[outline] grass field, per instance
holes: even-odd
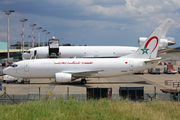
[[[120,120],[118,119],[127,120],[176,120],[180,119],[180,102],[162,101],[145,102],[141,102],[121,101],[123,100],[117,101],[109,101],[105,100],[95,101],[87,101],[83,102],[74,100],[50,100],[48,101],[29,102],[15,105],[1,105],[1,107],[0,111],[1,115],[0,119],[3,120],[17,120],[15,119],[22,120],[47,120],[51,119],[64,120],[85,120],[89,119],[94,120],[98,119],[99,120]]]

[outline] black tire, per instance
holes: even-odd
[[[22,79],[21,84],[24,84],[24,81]]]
[[[86,79],[82,79],[81,82],[82,84],[86,84]]]

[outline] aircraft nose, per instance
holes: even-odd
[[[4,69],[3,70],[3,74],[7,74],[7,68],[6,68]]]
[[[11,74],[11,70],[8,66],[7,68],[3,69],[3,74],[11,75],[9,74]]]

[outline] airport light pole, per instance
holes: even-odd
[[[22,43],[23,39],[22,41],[23,37],[23,34],[20,34],[21,38],[21,46],[20,44],[21,48],[21,55],[22,53]]]
[[[29,49],[30,47],[30,37],[32,36],[28,36],[29,40],[29,44],[28,42],[29,45]]]
[[[32,49],[34,46],[34,31],[33,27],[37,24],[33,24],[33,23],[29,26],[32,26]]]
[[[42,30],[43,34],[43,45],[44,47],[44,35],[46,34],[44,34],[46,31],[47,30]]]
[[[35,41],[35,37],[33,37],[34,42]]]
[[[38,27],[37,30],[38,28],[38,48],[40,45],[40,29],[42,29],[42,27]]]
[[[6,13],[5,14],[7,15],[7,50],[8,54],[7,57],[8,55],[7,59],[8,65],[9,63],[9,16],[11,13],[12,12],[16,12],[12,10],[8,10],[10,11],[2,11]]]
[[[24,53],[24,22],[25,22],[29,19],[24,19],[24,18],[19,21],[22,22],[23,31],[22,34],[22,53]]]
[[[60,42],[61,44],[61,46],[63,46],[62,41]],[[61,40],[64,40],[62,37]]]
[[[47,34],[47,47],[48,45],[48,34],[50,34],[50,32],[45,33]]]

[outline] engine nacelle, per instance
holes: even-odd
[[[73,79],[72,74],[66,73],[55,73],[55,78],[56,82],[71,82]]]
[[[172,45],[174,45],[175,44],[174,39],[175,38],[167,37],[163,37],[160,39],[159,46],[160,47],[166,47]],[[147,38],[145,37],[140,37],[138,40],[138,44],[141,45],[142,45]]]

